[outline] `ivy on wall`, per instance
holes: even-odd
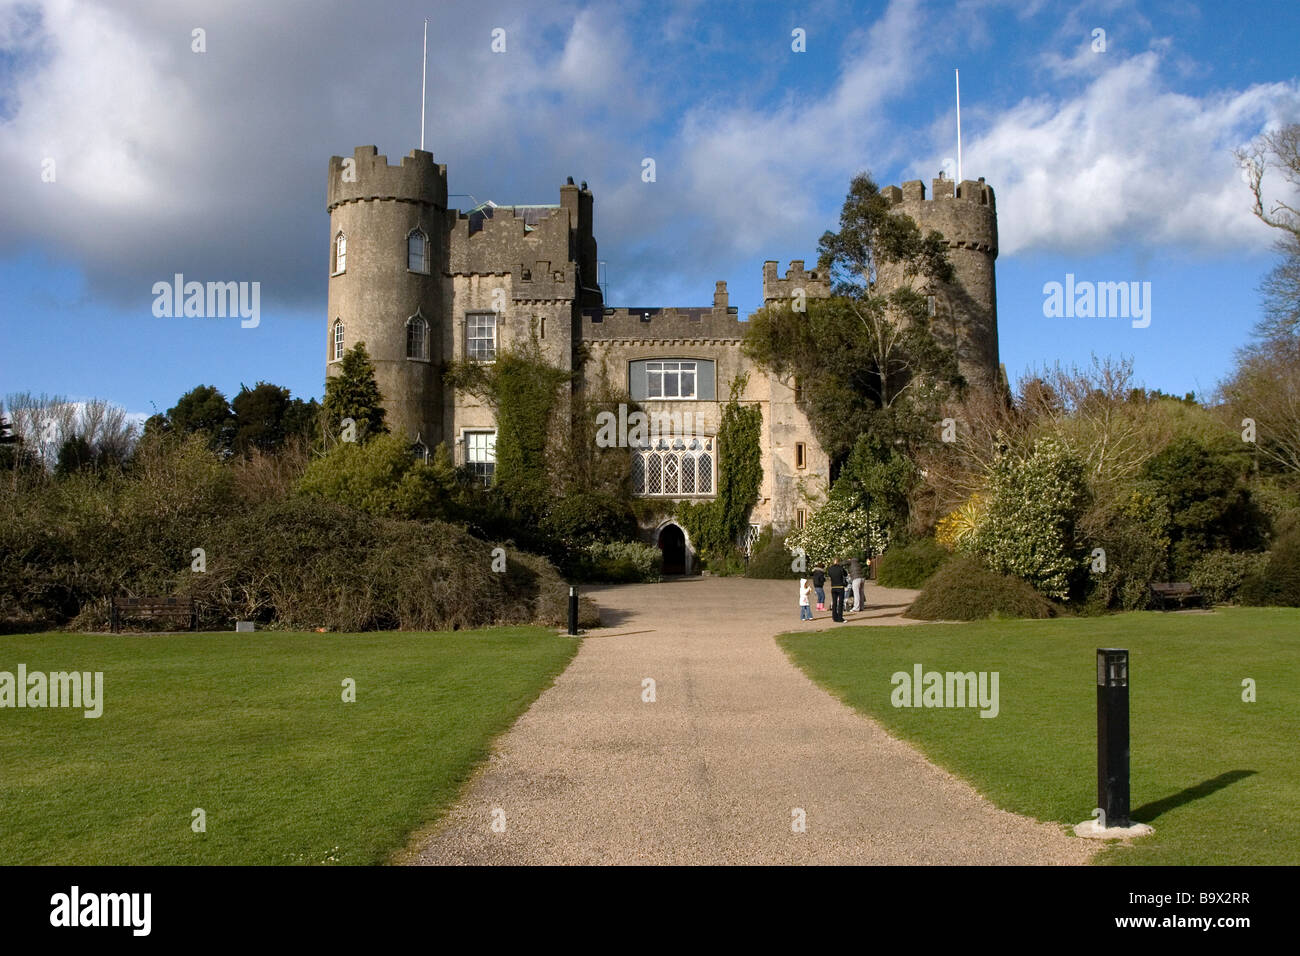
[[[738,398],[747,381],[743,375],[733,379],[728,403],[724,409],[717,437],[719,476],[716,498],[706,502],[679,502],[675,516],[687,531],[696,550],[705,555],[725,555],[735,550],[740,534],[747,529],[750,511],[757,502],[763,474],[760,449],[762,413],[758,405],[742,406]]]

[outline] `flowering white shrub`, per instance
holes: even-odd
[[[1043,594],[1060,599],[1067,598],[1069,578],[1087,559],[1074,542],[1075,525],[1088,498],[1082,462],[1055,439],[1044,438],[1026,455],[1011,453],[1002,455],[990,469],[986,494],[987,506],[975,532],[959,542],[958,549],[981,555],[993,570],[1023,578]]]
[[[785,540],[785,548],[795,556],[801,550],[806,554],[809,569],[815,564],[825,564],[837,557],[847,558],[867,554],[880,554],[887,548],[889,541],[888,531],[869,509],[852,506],[851,500],[845,496],[832,495],[826,503],[814,513],[802,529],[791,532]]]

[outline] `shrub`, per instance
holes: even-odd
[[[932,575],[919,596],[906,613],[908,617],[923,620],[981,620],[993,617],[1028,618],[1048,618],[1057,616],[1059,608],[1020,578],[994,572],[976,558],[963,555],[948,561]]]
[[[626,502],[612,495],[598,492],[572,492],[554,503],[549,512],[540,523],[540,529],[561,547],[568,549],[581,548],[604,541],[632,540],[636,533],[636,523]]]
[[[1246,579],[1264,568],[1268,560],[1267,555],[1221,550],[1206,554],[1194,564],[1187,579],[1205,598],[1207,603],[1220,604],[1235,603],[1239,592]]]
[[[952,555],[932,539],[924,538],[903,547],[896,547],[889,550],[879,559],[877,578],[879,584],[884,587],[909,588],[920,588]]]
[[[838,482],[827,502],[815,512],[803,528],[790,533],[785,540],[785,547],[790,554],[797,555],[802,550],[810,567],[817,563],[828,565],[837,557],[845,558],[880,553],[888,546],[888,533],[868,508],[856,507],[851,496],[838,490],[842,487]]]
[[[989,475],[989,503],[977,530],[963,545],[963,549],[981,555],[992,570],[1021,577],[1045,595],[1064,599],[1068,595],[1070,580],[1082,564],[1074,539],[1074,527],[1088,498],[1081,461],[1055,439],[1044,438],[1026,455],[1011,453],[1002,455],[991,467]]]
[[[1300,530],[1294,530],[1278,538],[1273,547],[1245,578],[1238,593],[1240,602],[1247,605],[1300,607]]]
[[[1164,499],[1145,491],[1132,491],[1117,508],[1101,502],[1105,513],[1089,517],[1096,526],[1088,532],[1087,543],[1104,551],[1105,571],[1093,571],[1091,555],[1081,570],[1080,589],[1086,593],[1087,611],[1100,614],[1112,609],[1135,610],[1146,608],[1150,600],[1149,586],[1151,582],[1169,580],[1169,513]]]
[[[662,552],[656,547],[639,542],[600,542],[588,545],[584,550],[580,570],[583,580],[617,583],[655,582],[662,580]]]
[[[802,576],[797,572],[793,571],[791,554],[785,547],[785,535],[773,536],[769,530],[765,530],[757,543],[751,556],[745,576],[751,578],[792,580]]]

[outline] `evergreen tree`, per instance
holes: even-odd
[[[209,448],[219,451],[227,450],[233,438],[234,430],[234,415],[224,394],[214,386],[200,385],[186,393],[180,398],[175,406],[167,411],[167,430],[179,434],[199,434],[206,438]]]
[[[363,342],[359,342],[345,352],[340,365],[340,374],[327,378],[323,408],[329,428],[337,434],[342,429],[341,422],[349,418],[355,422],[358,440],[363,442],[376,435],[390,432],[385,420],[386,412],[382,405],[382,397],[375,376],[374,367]]]

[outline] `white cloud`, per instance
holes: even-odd
[[[1094,252],[1112,244],[1171,245],[1207,249],[1266,248],[1274,237],[1252,216],[1250,197],[1231,152],[1274,122],[1300,119],[1300,83],[1273,83],[1197,97],[1167,90],[1160,77],[1161,57],[1153,51],[1125,59],[1096,59],[1098,72],[1077,96],[1061,99],[1044,96],[1027,99],[998,115],[989,131],[965,139],[965,176],[983,175],[997,190],[1001,251],[1055,250]]]

